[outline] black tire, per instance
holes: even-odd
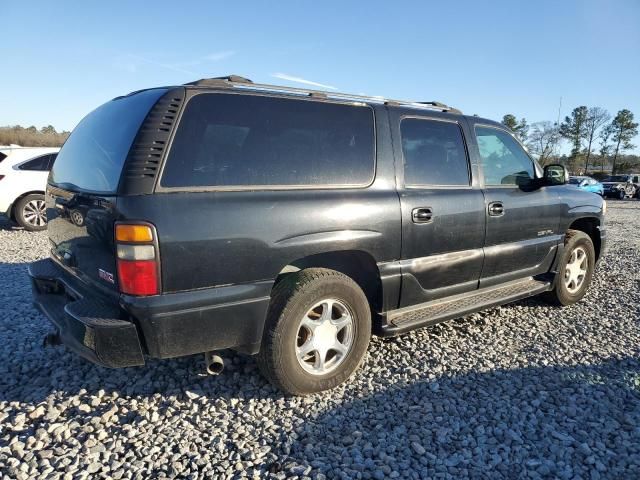
[[[41,203],[44,207],[45,196],[41,194],[29,194],[17,201],[14,208],[14,216],[17,223],[27,231],[41,231],[47,229],[46,220],[46,211],[43,218],[42,210],[36,213],[35,210],[39,210],[34,206]]]
[[[626,195],[624,190],[620,190],[617,196],[618,200],[624,200]]]
[[[595,265],[595,250],[591,239],[585,232],[574,230],[569,230],[565,237],[565,244],[563,253],[559,262],[559,266],[555,281],[554,289],[544,294],[544,299],[550,303],[556,305],[565,306],[573,304],[577,302],[583,298],[591,282]],[[568,262],[571,259],[573,252],[579,247],[585,251],[587,259],[587,270],[582,283],[578,290],[574,292],[570,292],[565,282],[565,274]]]
[[[310,268],[285,276],[274,288],[265,326],[261,348],[257,358],[258,365],[262,373],[273,385],[289,394],[302,395],[331,389],[347,380],[360,365],[366,352],[371,334],[371,314],[369,304],[363,292],[352,279],[339,272],[322,268]],[[353,335],[350,348],[342,360],[333,371],[323,375],[318,375],[307,372],[301,365],[296,354],[296,347],[299,337],[300,321],[315,304],[329,298],[336,299],[347,307],[353,319]]]

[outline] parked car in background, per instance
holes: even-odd
[[[631,198],[635,196],[640,188],[640,175],[636,174],[622,174],[620,175],[612,175],[604,178],[602,182],[604,189],[604,196],[607,197],[616,198],[622,200],[626,198]]]
[[[589,192],[596,193],[602,196],[604,195],[604,185],[593,178],[586,176],[571,176],[568,183]]]
[[[7,150],[3,150],[0,156],[0,213],[5,215],[27,230],[36,231],[45,229],[47,224],[44,193],[46,188],[48,174],[60,148],[42,148],[20,147],[10,149],[7,154]]]
[[[461,112],[438,102],[421,103],[256,84],[241,77],[227,77],[135,92],[109,101],[85,117],[69,136],[51,172],[46,194],[51,256],[29,265],[35,302],[55,326],[48,343],[63,343],[92,362],[112,367],[142,365],[147,357],[168,358],[204,352],[209,372],[220,372],[223,362],[212,352],[229,348],[258,356],[257,365],[271,382],[288,393],[303,394],[329,389],[347,380],[362,362],[372,333],[388,337],[487,308],[539,294],[558,305],[570,305],[584,297],[606,240],[603,215],[607,204],[596,195],[565,185],[569,175],[561,164],[539,167],[505,125]],[[64,211],[81,206],[87,211],[81,227]]]

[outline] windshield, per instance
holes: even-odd
[[[606,182],[625,182],[627,181],[627,177],[622,175],[617,175],[615,176],[609,176],[604,178],[603,181]]]
[[[148,112],[160,97],[165,93],[166,89],[151,89],[109,101],[87,115],[74,130],[59,153],[49,177],[49,183],[70,190],[103,193],[114,193],[117,188],[122,168],[136,134]]]
[[[580,184],[582,181],[582,179],[579,179],[574,177],[569,179],[569,184]]]

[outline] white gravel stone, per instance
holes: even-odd
[[[253,358],[225,351],[225,373],[216,377],[204,376],[201,356],[150,362],[144,367],[115,370],[94,366],[62,347],[42,349],[42,338],[51,329],[46,319],[32,307],[26,264],[47,255],[47,233],[27,233],[0,222],[0,439],[0,470],[5,478],[291,478],[400,478],[404,479],[477,477],[506,478],[640,478],[640,201],[610,201],[607,219],[609,247],[583,302],[560,310],[532,298],[387,340],[373,339],[361,370],[346,384],[328,392],[305,398],[285,397],[259,375]]]

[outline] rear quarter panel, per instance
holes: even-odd
[[[367,252],[378,262],[398,257],[400,242],[399,207],[396,193],[388,190],[365,189],[357,191],[346,190],[166,193],[151,196],[127,197],[119,201],[119,212],[129,219],[137,218],[151,221],[156,227],[159,239],[164,291],[170,292],[264,280],[274,280],[283,267],[301,258],[320,253],[342,250],[357,250]]]

